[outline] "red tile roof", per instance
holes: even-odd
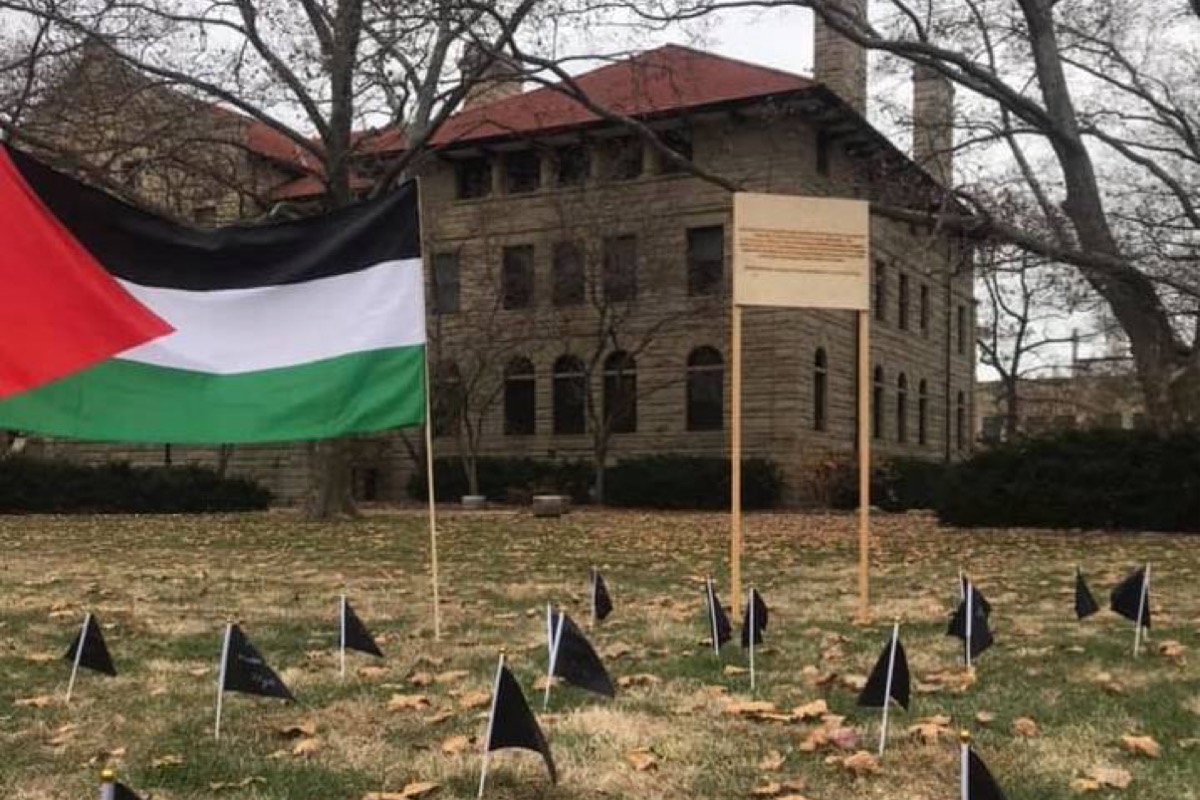
[[[811,89],[819,84],[805,77],[677,45],[667,45],[577,76],[574,81],[596,104],[630,116],[646,116]],[[431,140],[434,146],[498,137],[550,132],[600,121],[600,117],[554,88],[544,87],[458,113],[447,120]],[[388,151],[404,144],[403,136],[390,141],[381,133],[363,149],[376,152]]]

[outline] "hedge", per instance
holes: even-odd
[[[726,458],[664,455],[658,456],[624,459],[606,471],[606,502],[611,506],[667,509],[728,509],[730,500],[730,463]],[[779,504],[782,498],[783,483],[782,474],[777,465],[769,459],[751,458],[742,461],[743,507],[749,509],[771,508]]]
[[[1164,437],[1148,431],[1099,430],[1067,432],[1050,437],[1018,441],[979,453],[949,471],[942,486],[938,515],[941,522],[964,527],[1007,526],[1084,529],[1121,529],[1200,532],[1200,433]]]
[[[594,475],[590,465],[585,462],[561,461],[541,461],[525,458],[484,457],[477,460],[480,493],[492,500],[504,502],[527,502],[534,493],[554,493],[570,495],[575,503],[587,503]],[[466,476],[459,458],[435,458],[435,489],[440,501],[456,500],[469,493]],[[423,501],[427,499],[427,478],[424,470],[417,470],[411,475],[407,488],[410,498]]]
[[[912,458],[893,458],[871,472],[871,504],[886,511],[899,512],[916,509],[933,509],[937,507],[947,471],[953,467],[945,462]],[[830,505],[840,510],[853,510],[859,505],[857,465],[841,462],[829,469],[825,479]]]
[[[0,460],[0,514],[57,513],[103,514],[108,513],[200,513],[263,510],[269,506],[271,493],[257,483],[242,478],[223,478],[210,469],[193,466],[140,468],[122,462],[94,466],[21,456]]]

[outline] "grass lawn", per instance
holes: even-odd
[[[124,782],[151,797],[354,800],[424,780],[440,785],[429,798],[473,798],[478,778],[478,746],[498,648],[507,647],[512,668],[540,710],[534,683],[544,666],[544,606],[554,600],[585,623],[589,564],[604,569],[617,611],[592,637],[615,679],[635,677],[612,701],[557,688],[549,714],[540,715],[562,774],[559,788],[550,788],[537,756],[514,750],[495,755],[489,798],[735,798],[799,796],[813,800],[958,798],[956,728],[971,728],[979,752],[1012,800],[1107,797],[1167,800],[1200,799],[1200,537],[941,530],[923,516],[879,516],[874,564],[875,625],[855,626],[854,519],[838,515],[750,515],[746,573],[772,607],[767,649],[759,655],[759,693],[752,698],[745,675],[718,666],[704,639],[702,576],[725,576],[726,516],[582,512],[559,520],[535,520],[525,513],[448,514],[442,518],[443,638],[434,643],[429,612],[424,519],[420,514],[388,514],[339,525],[305,525],[287,513],[201,518],[0,518],[0,793],[5,799],[94,797],[98,768],[111,760]],[[856,690],[879,652],[893,616],[898,616],[916,683],[911,711],[894,713],[891,744],[878,773],[856,774],[841,761],[855,749],[874,750],[878,713],[855,708]],[[240,618],[247,634],[300,698],[297,705],[227,694],[221,742],[212,738],[215,671],[223,622]],[[1102,606],[1109,590],[1136,562],[1153,561],[1153,634],[1140,660],[1131,658],[1132,624],[1107,611],[1079,624],[1072,610],[1073,566],[1081,563]],[[957,642],[943,635],[962,565],[993,604],[995,647],[982,656],[973,686],[962,682]],[[120,676],[81,673],[70,707],[62,702],[70,666],[60,659],[86,609],[99,615]],[[389,657],[383,662],[352,654],[346,681],[337,676],[335,612],[343,586]],[[785,711],[824,699],[832,717],[802,721],[755,719],[730,712],[730,704],[755,698]],[[1128,788],[1071,788],[1099,767],[1128,772]],[[1123,735],[1150,736],[1162,749],[1156,759],[1122,750]],[[1014,721],[1025,716],[1037,727],[1032,737],[1014,734]],[[313,735],[288,739],[281,730],[303,723]],[[837,734],[842,750],[813,731],[853,728]],[[731,643],[724,664],[745,664]]]

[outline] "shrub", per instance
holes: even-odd
[[[730,472],[728,459],[671,455],[624,459],[606,471],[606,502],[613,506],[670,509],[724,509],[730,507]],[[749,510],[775,507],[781,501],[783,484],[782,473],[774,462],[768,459],[753,458],[742,461],[742,505]]]
[[[941,486],[948,466],[945,462],[912,458],[895,458],[872,470],[870,491],[872,505],[890,512],[936,508]],[[823,496],[831,507],[842,510],[853,510],[859,506],[857,464],[845,462],[833,462],[823,466],[821,482],[827,495]]]
[[[56,460],[15,457],[0,461],[0,513],[200,513],[263,510],[270,504],[270,492],[255,482],[239,478],[222,478],[213,470],[196,466],[140,468],[121,462],[91,466]]]
[[[477,465],[481,494],[495,501],[524,502],[534,493],[553,493],[569,495],[575,503],[587,503],[594,473],[587,462],[558,461],[542,461],[526,458],[485,457],[478,460]],[[443,500],[456,500],[469,493],[466,475],[460,459],[453,457],[434,459],[435,486],[437,497]],[[410,478],[407,489],[409,496],[417,500],[427,500],[427,478],[424,470],[417,470]]]
[[[1018,526],[1064,528],[1132,529],[1200,532],[1200,434],[1183,434],[1166,437],[1143,431],[1100,430],[1071,432],[1011,443],[980,453],[949,470],[942,488],[938,511],[940,521],[958,526]]]

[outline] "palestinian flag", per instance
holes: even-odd
[[[382,198],[316,218],[257,227],[201,231],[182,226],[133,207],[55,171],[18,152],[0,147],[0,275],[6,287],[0,318],[0,427],[56,436],[103,441],[207,444],[307,440],[421,424],[425,414],[425,323],[416,186],[412,183]]]

